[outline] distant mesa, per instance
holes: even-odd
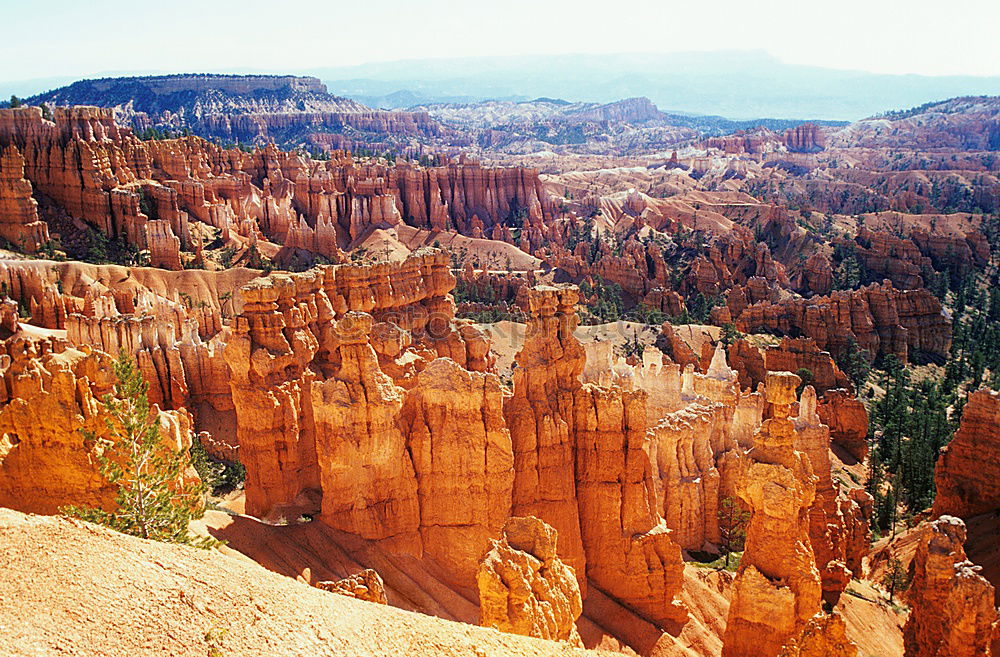
[[[283,75],[178,74],[162,76],[108,78],[84,80],[26,99],[28,104],[64,106],[87,105],[114,109],[116,120],[150,136],[167,135],[188,132],[228,144],[237,143],[263,144],[271,141],[288,148],[302,147],[312,151],[343,149],[357,150],[363,144],[374,150],[401,150],[415,136],[430,137],[442,135],[445,131],[425,113],[378,111],[350,99],[330,94],[318,78]]]

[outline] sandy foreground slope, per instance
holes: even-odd
[[[225,657],[232,655],[340,655],[363,656],[432,655],[453,656],[590,654],[557,643],[522,637],[361,601],[321,591],[253,564],[221,553],[145,541],[71,519],[29,515],[0,508],[0,656],[99,655],[103,657],[156,655]]]

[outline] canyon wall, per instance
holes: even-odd
[[[913,566],[913,575],[908,595],[913,609],[904,628],[905,657],[982,657],[990,655],[997,610],[993,605],[994,595],[993,586],[979,574],[979,568],[967,560],[963,547],[966,537],[966,526],[960,519],[947,515],[922,526]]]
[[[32,196],[32,187],[30,182],[24,178],[24,160],[18,148],[11,143],[0,154],[0,237],[20,250],[31,253],[36,252],[38,248],[49,241],[48,225],[39,220],[36,201]]]
[[[951,342],[951,325],[938,300],[927,289],[897,290],[887,281],[879,285],[874,284],[851,292],[837,291],[826,297],[815,297],[808,300],[799,298],[781,302],[763,302],[750,305],[733,317],[739,331],[755,333],[766,332],[812,338],[820,349],[839,354],[846,348],[851,337],[872,359],[879,355],[895,355],[906,363],[911,351],[918,351],[935,358],[947,359]]]
[[[982,389],[971,394],[963,410],[960,427],[948,445],[943,448],[937,462],[935,473],[936,496],[933,509],[934,516],[944,514],[966,518],[1000,508],[1000,435],[998,431],[1000,420],[1000,393],[987,389]]]
[[[341,260],[341,251],[376,227],[389,227],[403,223],[429,230],[455,229],[466,234],[489,231],[513,221],[538,223],[553,211],[535,170],[520,168],[485,168],[467,158],[441,167],[422,168],[411,165],[359,164],[344,152],[333,152],[328,160],[316,160],[277,149],[273,144],[253,151],[227,150],[196,137],[143,141],[115,123],[113,110],[90,107],[55,107],[52,121],[44,120],[37,106],[0,110],[0,144],[5,154],[0,202],[11,204],[21,233],[36,231],[25,180],[69,215],[140,249],[150,248],[155,265],[178,269],[194,259],[202,238],[192,233],[192,225],[199,222],[221,230],[224,244],[242,251],[257,243],[271,257],[283,247],[313,252],[336,262]],[[20,175],[17,153],[22,154],[24,173]]]

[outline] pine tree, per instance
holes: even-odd
[[[838,354],[835,360],[840,369],[847,375],[859,395],[862,388],[867,381],[870,373],[871,367],[868,361],[867,355],[859,346],[853,334],[849,334],[846,347]]]
[[[177,452],[164,443],[157,417],[152,413],[148,400],[146,384],[133,358],[123,351],[113,365],[118,380],[112,394],[107,395],[101,400],[106,413],[107,437],[99,437],[90,432],[84,432],[85,438],[98,444],[97,457],[102,475],[112,484],[117,486],[116,509],[110,512],[97,508],[71,506],[62,509],[63,513],[109,527],[123,533],[164,542],[186,544],[206,548],[219,544],[213,539],[194,536],[189,531],[189,521],[201,516],[201,498],[205,491],[205,484],[183,481],[183,474],[190,464],[190,454],[185,450]]]
[[[800,383],[797,389],[797,395],[801,397],[804,388],[812,383],[814,379],[814,375],[812,371],[807,368],[802,367],[797,370],[795,374],[800,377]]]
[[[725,497],[722,501],[718,513],[720,536],[720,549],[724,552],[726,559],[726,566],[728,570],[730,563],[730,553],[743,551],[746,535],[746,529],[750,519],[751,513],[742,509],[732,497]]]
[[[889,560],[886,571],[882,579],[882,585],[888,590],[890,605],[894,600],[894,594],[898,591],[904,591],[908,588],[910,583],[908,574],[899,557],[892,556]]]

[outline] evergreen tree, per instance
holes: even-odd
[[[795,374],[802,380],[797,388],[797,396],[801,396],[802,393],[805,387],[811,384],[814,378],[813,372],[807,368],[798,368]]]
[[[726,569],[730,567],[730,553],[735,552],[741,552],[744,548],[747,526],[751,517],[751,513],[742,509],[733,497],[725,497],[721,502],[717,515],[718,515],[720,533],[720,547],[726,558]]]
[[[866,354],[860,347],[853,335],[848,335],[847,346],[840,352],[835,360],[837,364],[850,380],[859,394],[861,389],[867,381],[870,373],[871,367]]]
[[[728,347],[738,340],[743,339],[745,335],[736,329],[735,325],[731,323],[728,323],[723,325],[720,339],[724,346]]]
[[[898,557],[892,556],[889,560],[886,571],[881,582],[884,588],[888,591],[890,604],[893,604],[894,594],[898,591],[905,591],[909,586],[910,580],[906,569]]]
[[[158,419],[149,406],[146,384],[133,358],[123,351],[113,365],[118,379],[113,394],[106,395],[102,401],[106,414],[108,437],[99,437],[89,432],[84,433],[86,439],[98,443],[97,457],[101,472],[108,481],[118,487],[115,510],[110,512],[97,508],[71,506],[61,509],[64,513],[142,538],[207,548],[218,544],[214,539],[194,536],[189,531],[190,520],[200,517],[205,487],[200,481],[196,484],[184,481],[183,474],[190,464],[190,456],[186,451],[176,452],[163,442]]]

